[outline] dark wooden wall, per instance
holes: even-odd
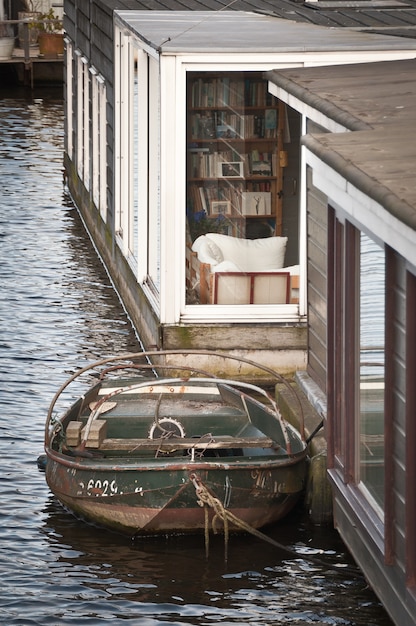
[[[108,223],[112,226],[114,215],[114,195],[113,182],[114,160],[114,47],[113,24],[113,13],[115,9],[128,9],[135,8],[136,2],[109,0],[92,0],[88,3],[83,0],[65,0],[64,28],[74,47],[74,51],[79,50],[88,60],[90,66],[95,68],[105,79],[107,100],[107,140],[106,144],[108,168],[107,181]],[[76,111],[76,83],[75,90],[72,96],[72,110]],[[74,147],[78,144],[74,135]],[[74,76],[76,76],[76,68],[74,63]]]
[[[300,220],[299,209],[300,169],[300,147],[301,117],[299,113],[287,105],[287,112],[290,137],[290,142],[284,143],[284,149],[287,153],[288,157],[288,164],[283,171],[283,204],[282,227],[282,235],[288,237],[288,244],[286,252],[285,261],[285,266],[295,265],[299,263],[299,224]]]

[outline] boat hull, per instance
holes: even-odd
[[[249,382],[223,379],[185,368],[183,377],[147,378],[141,375],[119,377],[119,371],[136,366],[132,361],[141,360],[152,352],[103,359],[76,372],[59,388],[50,405],[45,425],[46,479],[51,490],[63,505],[76,515],[92,523],[129,535],[201,532],[211,527],[218,531],[258,529],[287,515],[303,491],[306,476],[307,446],[303,436],[284,420],[272,395],[265,390]],[[69,385],[83,374],[90,376],[93,370],[98,380],[58,420],[55,416],[55,405]],[[213,358],[228,359],[223,355],[211,353]]]
[[[253,528],[259,528],[276,521],[288,514],[298,500],[303,489],[306,470],[306,457],[293,458],[290,463],[272,460],[258,463],[255,458],[237,462],[198,462],[180,463],[160,462],[153,467],[145,467],[132,463],[119,464],[103,463],[77,458],[68,460],[66,456],[47,449],[46,479],[51,490],[62,504],[76,515],[91,523],[133,536],[175,533],[195,533],[205,531],[207,522],[206,514],[197,492],[197,486],[201,487],[220,503],[217,505]],[[208,506],[208,521],[211,528],[215,512]],[[216,518],[215,531],[223,531],[223,524]],[[230,530],[245,530],[240,525],[230,524]]]

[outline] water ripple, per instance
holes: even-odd
[[[224,547],[221,537],[212,538],[209,559],[205,561],[203,537],[176,537],[133,541],[81,523],[55,503],[35,462],[43,447],[43,427],[48,406],[58,386],[82,365],[107,355],[140,349],[140,345],[62,185],[63,133],[63,104],[60,92],[44,91],[29,98],[25,93],[16,98],[0,92],[0,238],[1,246],[0,269],[0,494],[0,623],[10,626],[25,625],[58,626],[106,623],[138,626],[227,625],[248,624],[255,626],[314,624],[352,626],[390,626],[390,622],[362,577],[347,578],[340,572],[311,565],[307,560],[308,552],[332,562],[351,563],[335,532],[310,528],[301,511],[269,532],[278,540],[297,550],[300,558],[288,560],[254,538],[231,536],[228,565],[224,563]]]

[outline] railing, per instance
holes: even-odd
[[[36,24],[41,24],[46,27],[39,29],[33,24],[33,20],[29,18],[30,19],[16,20],[10,20],[0,21],[0,38],[7,37],[13,37],[15,40],[15,48],[16,46],[16,40],[19,39],[19,49],[23,51],[22,55],[12,54],[12,60],[17,61],[22,61],[26,63],[31,61],[38,55],[30,52],[36,49],[36,45],[31,44],[32,35],[35,31],[38,33],[40,29],[42,32],[47,32],[47,26],[50,24],[62,23],[61,19],[52,20],[44,19],[45,20],[36,19]]]

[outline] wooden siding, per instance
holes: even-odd
[[[327,321],[327,198],[313,186],[311,169],[307,170],[307,218],[308,240],[307,262],[308,282],[308,360],[307,370],[310,376],[318,385],[322,391],[326,393],[326,381]]]
[[[385,490],[384,525],[368,503],[351,475],[344,476],[341,468],[331,468],[330,473],[333,484],[335,525],[377,594],[391,615],[395,623],[401,626],[414,626],[416,611],[415,580],[415,552],[414,527],[416,511],[414,495],[416,480],[414,411],[409,420],[409,408],[405,406],[411,396],[416,397],[414,390],[414,371],[415,357],[409,343],[409,335],[415,337],[415,287],[413,295],[409,294],[409,286],[415,279],[409,279],[405,260],[387,246],[386,251],[386,337],[385,416]],[[348,407],[348,400],[345,394],[342,398],[343,407]],[[348,458],[348,447],[354,448],[351,440],[343,454]],[[349,432],[354,427],[350,421]]]
[[[416,590],[416,535],[415,531],[416,515],[416,456],[415,452],[416,434],[416,390],[414,382],[416,366],[416,277],[410,270],[407,274],[406,289],[406,388],[407,392],[406,403],[406,498],[407,503],[405,524],[406,534],[406,581],[414,604],[416,604],[415,594]]]
[[[105,79],[106,87],[107,106],[106,149],[108,173],[114,172],[114,56],[113,13],[115,9],[125,9],[131,8],[132,3],[127,1],[101,0],[92,0],[88,2],[81,0],[65,0],[65,8],[64,27],[68,37],[73,41],[74,51],[79,50],[88,58],[89,64],[97,70]],[[114,224],[114,195],[113,178],[110,174],[107,179],[107,219],[110,226]],[[74,94],[73,108],[76,106],[76,94]]]
[[[416,597],[406,591],[403,573],[398,567],[386,566],[383,561],[383,546],[380,538],[369,536],[367,529],[374,523],[367,508],[360,508],[354,500],[354,495],[339,478],[336,472],[330,472],[333,482],[335,526],[363,572],[370,585],[382,602],[397,626],[415,626]]]
[[[386,253],[386,356],[386,427],[385,431],[386,451],[386,481],[385,490],[386,498],[385,541],[386,563],[396,563],[404,572],[406,556],[406,548],[404,539],[405,523],[405,494],[406,474],[404,465],[405,455],[405,410],[406,376],[405,354],[406,346],[406,276],[405,265],[391,249],[387,248]]]

